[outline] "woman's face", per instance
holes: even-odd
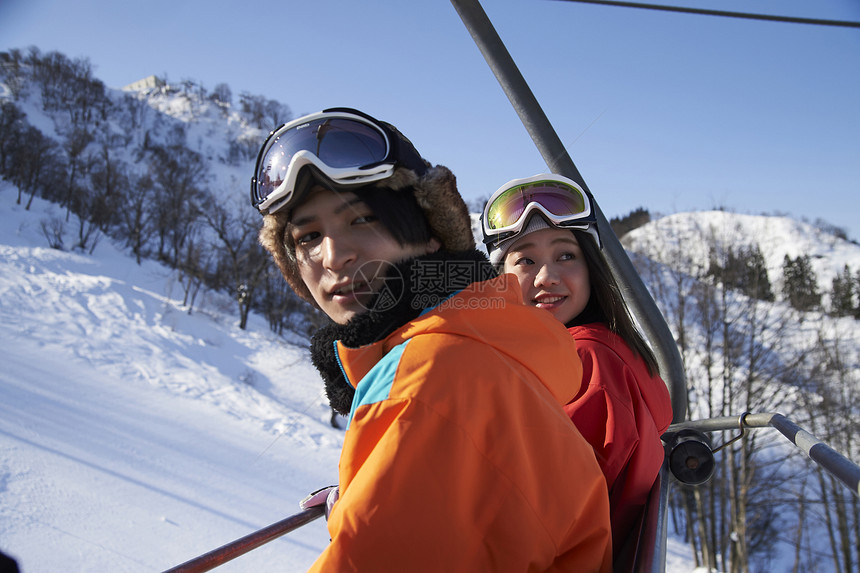
[[[301,277],[319,307],[335,322],[343,325],[356,315],[366,311],[371,300],[384,284],[384,275],[388,265],[437,250],[440,244],[434,238],[422,245],[400,245],[362,200],[353,192],[335,192],[320,186],[315,186],[306,200],[294,209],[287,230],[295,246],[297,263]]]
[[[520,285],[525,303],[549,311],[562,323],[566,323],[581,313],[587,305],[590,295],[589,270],[582,251],[573,233],[569,230],[553,228],[546,228],[528,234],[515,241],[504,258],[504,272],[516,275]]]

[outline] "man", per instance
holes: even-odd
[[[324,311],[334,321],[313,335],[312,357],[322,376],[331,405],[349,418],[339,469],[339,496],[327,520],[332,540],[311,571],[610,571],[611,559],[607,489],[592,451],[561,409],[577,392],[582,369],[571,337],[551,315],[523,305],[517,282],[511,276],[496,277],[485,256],[474,248],[470,217],[450,171],[442,166],[431,167],[397,129],[354,109],[336,108],[294,120],[271,133],[259,155],[252,185],[252,202],[265,216],[260,238],[296,294]]]

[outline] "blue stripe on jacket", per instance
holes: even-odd
[[[357,384],[347,424],[348,430],[354,414],[360,406],[375,404],[388,398],[401,358],[410,339],[391,349]]]

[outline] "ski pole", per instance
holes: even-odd
[[[325,504],[310,507],[300,512],[204,554],[164,571],[163,573],[198,573],[209,571],[258,547],[306,524],[324,515],[325,511]]]

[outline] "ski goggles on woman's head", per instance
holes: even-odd
[[[601,244],[597,230],[597,223],[590,196],[573,181],[558,175],[541,174],[529,178],[513,180],[500,187],[489,199],[482,214],[483,242],[489,246],[496,245],[505,240],[516,236],[523,228],[532,212],[539,211],[548,222],[559,228],[588,231],[595,239],[599,247]]]
[[[259,152],[251,185],[251,203],[263,214],[272,213],[283,208],[302,196],[309,186],[299,180],[305,166],[313,167],[308,171],[316,176],[323,175],[326,183],[339,189],[363,185],[383,180],[391,176],[398,164],[423,175],[427,167],[413,145],[393,127],[351,108],[332,108],[288,122],[270,133]]]

